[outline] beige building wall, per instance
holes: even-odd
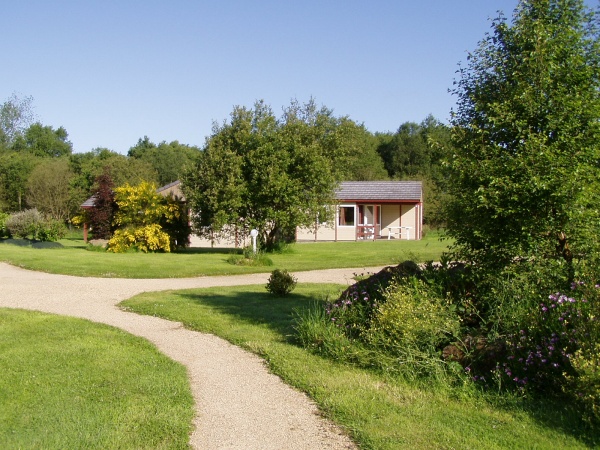
[[[400,227],[400,216],[399,218],[400,206],[398,205],[387,205],[385,204],[381,206],[381,220],[382,234],[387,236],[387,227]]]
[[[340,241],[346,241],[350,240],[352,241],[356,240],[356,227],[354,226],[338,226],[337,233],[337,240]]]
[[[416,227],[416,209],[415,205],[401,205],[401,226],[406,227],[413,227],[409,230],[403,229],[402,232],[402,239],[415,239],[417,230]]]
[[[335,230],[332,223],[327,223],[325,224],[320,224],[316,230],[317,234],[317,241],[335,241]],[[298,227],[296,236],[298,241],[315,241],[315,227],[306,228]]]

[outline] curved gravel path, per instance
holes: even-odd
[[[262,359],[215,336],[187,330],[179,323],[123,311],[116,307],[118,303],[141,292],[205,287],[265,284],[270,274],[259,274],[178,279],[128,279],[84,278],[35,272],[0,263],[0,306],[35,310],[83,318],[117,327],[153,342],[162,353],[187,366],[196,407],[195,429],[190,438],[191,447],[198,449],[261,449],[347,449],[356,447],[338,428],[320,416],[315,404],[304,394],[293,389],[269,372]],[[375,272],[381,268],[354,268],[295,273],[299,282],[331,282],[351,284],[353,273]]]

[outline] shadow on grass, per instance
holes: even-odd
[[[173,253],[182,254],[188,254],[192,255],[199,254],[225,254],[229,255],[234,254],[242,254],[244,249],[236,248],[225,248],[213,247],[215,248],[207,247],[194,247],[192,248],[178,249]]]
[[[0,239],[0,244],[6,244],[13,245],[21,247],[26,247],[39,249],[43,249],[64,248],[64,246],[57,242],[40,241],[27,239],[14,239],[10,238],[8,239]]]
[[[559,430],[566,435],[570,435],[591,448],[599,448],[600,444],[600,424],[596,423],[595,424],[585,423],[582,419],[584,412],[580,405],[576,404],[572,398],[555,396],[551,395],[545,396],[540,395],[527,399],[523,399],[522,409],[525,411],[541,425],[550,429]]]
[[[296,294],[292,293],[284,297],[277,297],[267,293],[245,292],[237,292],[230,295],[198,295],[183,292],[178,295],[193,304],[199,304],[206,305],[216,312],[234,317],[241,322],[253,325],[261,325],[266,326],[280,335],[282,340],[291,343],[295,343],[293,325],[294,310],[306,306],[315,301],[315,295],[311,294]]]

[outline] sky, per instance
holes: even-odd
[[[166,140],[202,147],[214,124],[227,120],[235,105],[251,107],[256,100],[264,100],[278,116],[293,98],[303,103],[314,97],[317,104],[331,108],[335,116],[347,116],[373,132],[395,131],[406,121],[420,122],[429,114],[446,123],[456,100],[450,93],[458,66],[490,29],[491,21],[502,10],[510,18],[518,0],[305,0],[301,1],[271,0],[145,0],[5,1],[1,10],[0,104],[14,94],[20,97],[32,96],[36,118],[45,125],[66,128],[75,152],[86,152],[101,146],[124,154],[145,135],[155,144]]]

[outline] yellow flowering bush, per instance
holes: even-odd
[[[136,186],[125,185],[115,189],[115,201],[118,208],[114,219],[114,223],[117,227],[132,225],[137,226],[158,223],[161,219],[168,211],[165,198],[156,192],[156,187],[153,183],[143,182]]]
[[[131,249],[135,249],[146,253],[159,251],[170,252],[170,239],[168,234],[162,230],[161,226],[157,224],[153,224],[140,227],[130,227],[116,230],[112,237],[108,243],[108,252],[120,253],[125,252]]]
[[[156,187],[153,183],[143,182],[136,186],[125,185],[115,189],[115,202],[117,206],[113,224],[117,229],[107,245],[110,252],[123,252],[133,248],[146,252],[153,251],[169,251],[187,245],[190,232],[186,206],[176,199],[169,196],[164,196],[156,192]]]

